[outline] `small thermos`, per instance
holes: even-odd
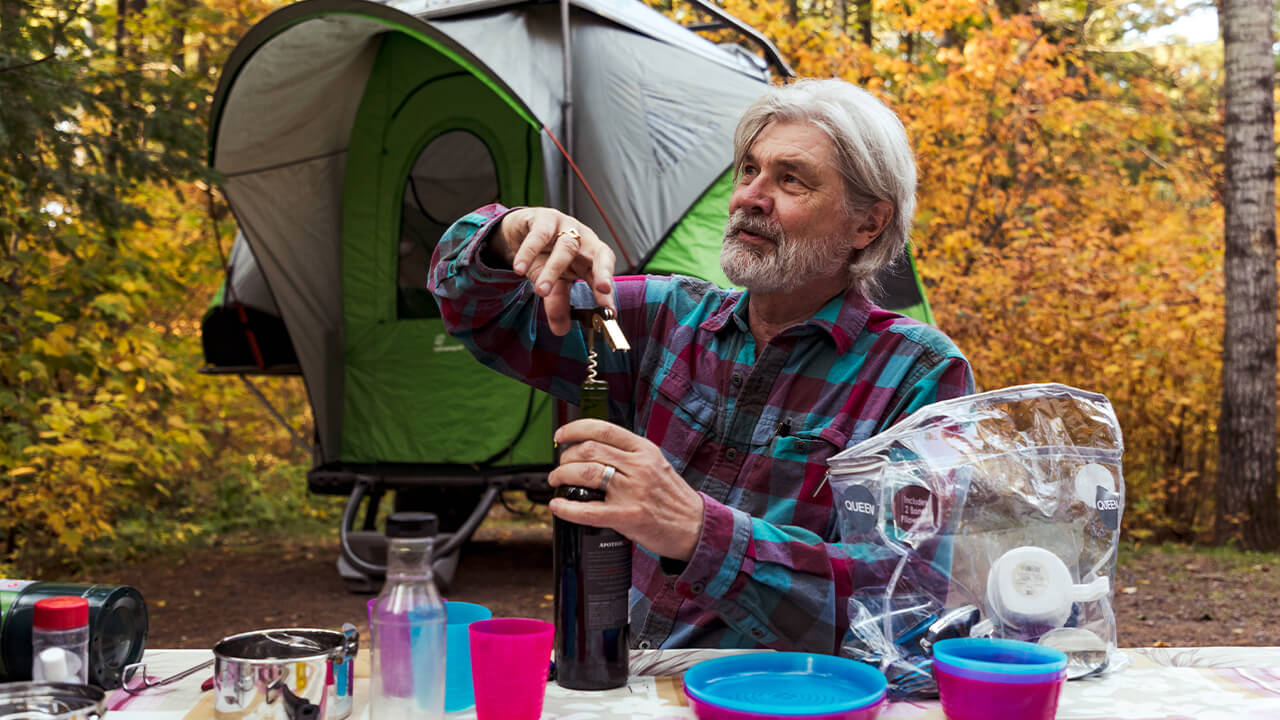
[[[108,689],[120,688],[123,667],[139,662],[145,649],[148,626],[147,607],[139,591],[127,585],[89,585],[22,580],[0,579],[0,681],[30,681],[34,663],[33,648],[37,604],[47,599],[69,596],[81,598],[87,603],[88,625],[87,663],[82,678],[89,684]]]

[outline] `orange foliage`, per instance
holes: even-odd
[[[913,142],[920,168],[919,205],[914,236],[917,263],[939,324],[972,360],[980,387],[989,388],[1053,380],[1106,394],[1114,404],[1126,436],[1127,524],[1138,536],[1195,536],[1211,525],[1223,305],[1221,268],[1222,207],[1215,193],[1221,132],[1215,99],[1196,88],[1109,69],[1105,58],[1077,47],[1071,34],[1035,15],[1004,16],[979,0],[887,1],[876,4],[876,44],[868,48],[820,10],[790,19],[786,1],[728,0],[724,7],[771,37],[801,76],[838,76],[876,92],[901,114]]]

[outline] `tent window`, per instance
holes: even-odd
[[[426,318],[439,316],[438,308],[426,288],[430,259],[438,240],[452,223],[470,211],[499,200],[499,187],[496,163],[488,147],[473,132],[454,130],[435,137],[421,151],[405,183],[402,209],[398,272],[398,317],[403,318]]]

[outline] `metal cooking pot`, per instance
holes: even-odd
[[[342,632],[319,629],[295,628],[256,631],[230,636],[215,644],[214,705],[217,720],[239,720],[249,718],[268,720],[342,720],[351,715],[354,659],[358,650],[358,636],[354,627],[348,623]]]
[[[105,714],[105,691],[97,687],[64,683],[28,682],[0,683],[0,720],[96,720]]]

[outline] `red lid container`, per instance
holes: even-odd
[[[86,598],[75,596],[59,596],[39,600],[34,605],[33,628],[41,630],[71,630],[87,626],[89,621],[89,603]]]

